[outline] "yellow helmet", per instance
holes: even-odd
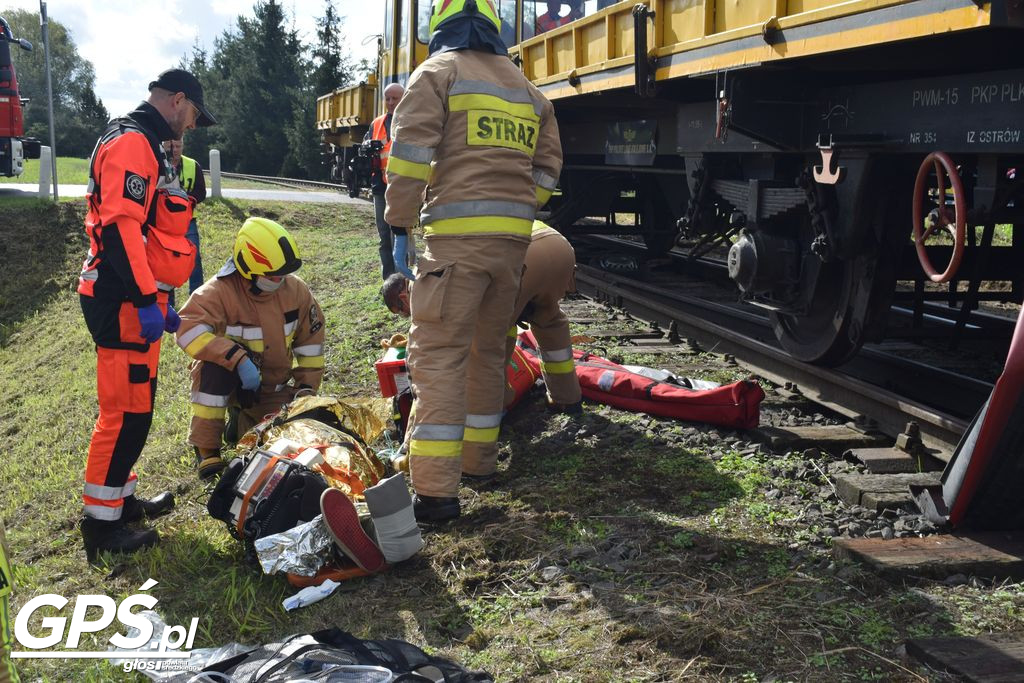
[[[233,257],[236,269],[249,280],[258,275],[273,276],[284,275],[298,270],[302,263],[296,243],[287,231],[275,221],[260,217],[249,217],[237,234],[234,246]]]
[[[496,29],[500,31],[500,20],[493,0],[433,0],[433,7],[429,24],[429,29],[432,34],[440,26],[449,20],[457,17],[470,16],[474,13],[478,13],[493,23]]]

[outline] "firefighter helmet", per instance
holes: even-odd
[[[433,0],[433,7],[429,24],[431,34],[441,25],[454,18],[469,16],[477,13],[492,23],[496,30],[500,30],[500,20],[493,0]]]
[[[270,276],[286,275],[299,269],[302,263],[296,243],[289,233],[278,223],[270,219],[259,217],[250,217],[245,221],[236,238],[233,251],[235,267],[245,277],[252,280],[255,275]]]

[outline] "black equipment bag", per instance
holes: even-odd
[[[281,683],[298,679],[306,679],[328,683],[333,680],[353,681],[353,666],[380,667],[392,672],[392,682],[425,683],[493,683],[493,678],[485,672],[473,672],[452,661],[429,655],[416,646],[402,640],[362,640],[336,628],[292,636],[282,641],[265,645],[205,667],[202,672],[227,674],[240,683]],[[387,680],[385,673],[366,670],[366,681]]]
[[[323,476],[287,458],[276,457],[263,451],[257,451],[250,455],[233,459],[223,473],[208,501],[207,507],[211,516],[225,522],[232,535],[250,544],[258,538],[285,531],[313,519],[320,514],[319,496],[329,486]],[[254,488],[248,500],[243,494]]]

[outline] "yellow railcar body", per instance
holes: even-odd
[[[990,4],[952,0],[848,0],[842,3],[825,0],[643,0],[622,2],[521,43],[512,51],[519,54],[524,72],[552,100],[635,85],[634,6],[644,3],[655,15],[646,21],[648,56],[655,60],[655,79],[660,81],[918,38],[991,25]]]

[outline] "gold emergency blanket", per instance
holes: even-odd
[[[352,498],[360,497],[364,489],[374,485],[388,473],[386,467],[366,445],[376,440],[386,430],[392,405],[388,399],[343,399],[326,396],[302,396],[292,401],[273,417],[250,430],[239,441],[239,450],[264,447],[281,438],[288,439],[304,446],[320,449],[326,463],[312,468],[320,471],[332,486],[340,489]],[[339,424],[344,429],[339,429],[329,423]]]

